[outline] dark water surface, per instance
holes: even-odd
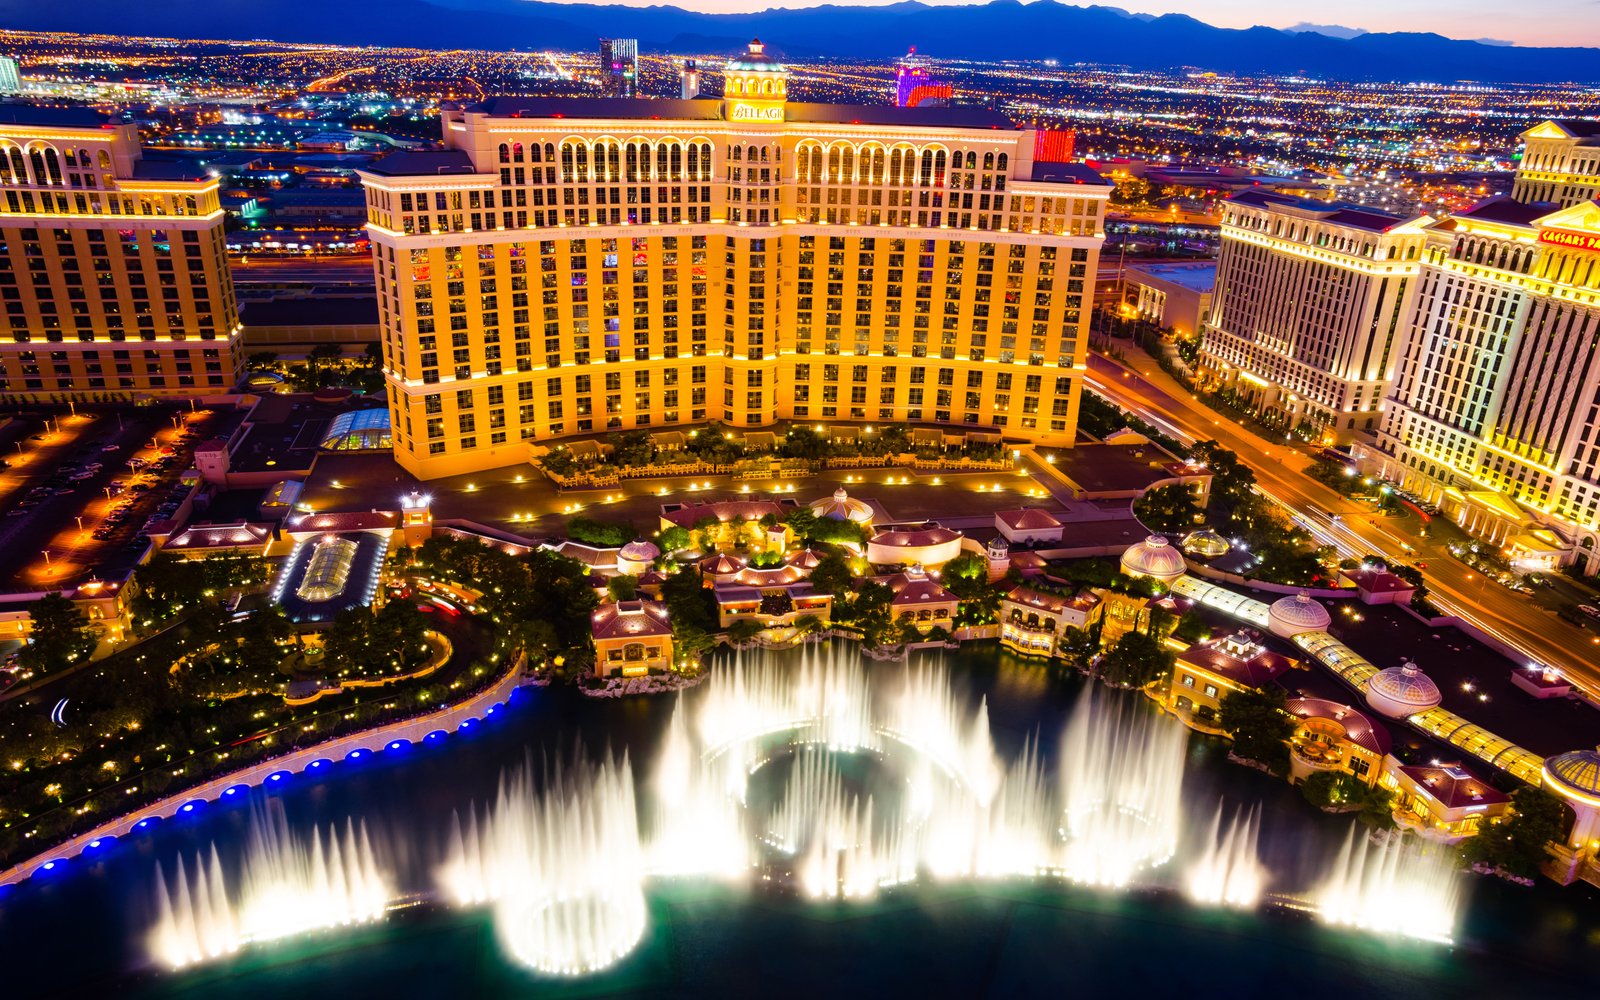
[[[246,949],[228,961],[175,974],[149,968],[143,938],[153,919],[153,872],[215,840],[230,866],[249,819],[249,804],[213,805],[0,896],[0,998],[100,996],[167,997],[571,997],[926,996],[1253,996],[1309,990],[1333,997],[1474,995],[1496,997],[1600,996],[1600,897],[1589,887],[1522,889],[1484,878],[1471,880],[1467,912],[1453,948],[1332,929],[1281,909],[1245,914],[1195,908],[1165,887],[1106,892],[1041,881],[912,885],[865,903],[815,903],[780,890],[734,889],[691,881],[649,883],[650,924],[639,947],[619,964],[594,976],[568,980],[537,976],[503,959],[486,911],[457,912],[429,902],[391,914],[388,922]],[[274,792],[297,830],[362,817],[405,891],[427,891],[454,813],[493,796],[501,769],[538,757],[626,751],[642,784],[673,708],[672,699],[588,700],[571,691],[530,690],[470,735],[296,776]],[[1347,821],[1317,813],[1283,783],[1229,763],[1216,742],[1192,738],[1185,781],[1187,837],[1205,834],[1217,803],[1262,805],[1263,852],[1275,892],[1297,893],[1314,885],[1348,831]],[[993,648],[970,647],[947,655],[958,690],[987,698],[996,744],[1009,760],[1035,732],[1052,754],[1082,682],[1047,679],[1040,667]],[[1182,849],[1154,881],[1171,885],[1185,860]]]

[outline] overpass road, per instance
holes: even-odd
[[[1553,665],[1592,695],[1600,695],[1600,637],[1568,621],[1451,556],[1442,540],[1418,537],[1375,513],[1369,504],[1344,497],[1306,474],[1311,457],[1285,442],[1269,441],[1205,406],[1141,351],[1121,362],[1091,352],[1086,385],[1110,400],[1183,441],[1215,439],[1253,469],[1262,492],[1297,513],[1301,524],[1348,556],[1375,554],[1399,563],[1422,564],[1432,600],[1444,612],[1456,615],[1525,654],[1529,661]]]

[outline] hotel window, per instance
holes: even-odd
[[[1190,688],[1195,688],[1195,678],[1191,675],[1184,674],[1182,677],[1183,686]]]

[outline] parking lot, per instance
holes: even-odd
[[[15,591],[71,586],[94,576],[115,577],[137,562],[147,547],[148,526],[176,512],[187,490],[180,475],[190,464],[194,444],[224,430],[233,413],[170,406],[22,413],[8,430],[8,468],[0,472],[0,573]]]

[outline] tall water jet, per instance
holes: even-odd
[[[190,879],[182,855],[175,861],[175,876],[170,886],[159,862],[155,872],[157,917],[149,938],[149,950],[156,960],[174,969],[219,958],[238,950],[242,941],[227,895],[219,858],[213,844],[203,865],[198,854],[193,857],[194,879]]]
[[[1398,835],[1378,845],[1353,825],[1324,883],[1313,893],[1313,901],[1324,922],[1383,933],[1394,933],[1444,943],[1452,941],[1462,901],[1462,881],[1447,851],[1441,848],[1425,849]]]
[[[471,821],[439,875],[447,893],[461,904],[492,902],[498,935],[506,951],[525,965],[550,974],[577,975],[609,966],[631,951],[643,935],[647,914],[642,888],[645,869],[631,774],[625,758],[619,763],[608,758],[597,765],[580,760],[575,766],[547,768],[537,786],[531,765],[503,777],[496,802],[481,821]]]
[[[1066,844],[1061,869],[1066,877],[1083,883],[1113,887],[1126,885],[1140,870],[1166,862],[1175,851],[1180,825],[1182,780],[1187,731],[1177,722],[1095,697],[1091,689],[1080,698],[1064,735],[1061,774]]]
[[[267,809],[253,813],[243,866],[239,926],[245,940],[268,940],[322,928],[381,919],[394,893],[388,877],[382,874],[364,822],[347,821],[341,838],[332,826],[325,831],[314,828],[306,839],[291,835],[282,806],[274,799]]]
[[[174,880],[170,885],[159,865],[156,872],[156,921],[148,942],[155,959],[175,968],[224,956],[251,942],[265,941],[331,927],[381,919],[393,895],[391,879],[382,871],[364,824],[346,823],[341,837],[335,828],[314,828],[304,836],[291,833],[281,801],[274,799],[252,809],[237,886],[231,892],[215,844],[211,845],[205,863],[197,853],[187,868],[179,857]]]
[[[1201,904],[1249,909],[1259,902],[1267,881],[1267,872],[1259,857],[1259,805],[1248,811],[1237,810],[1223,831],[1223,808],[1219,802],[1201,853],[1186,873],[1185,890],[1190,899]]]
[[[652,804],[646,863],[651,873],[670,876],[702,875],[730,879],[747,874],[752,864],[750,840],[745,830],[739,803],[745,781],[744,755],[725,754],[713,758],[698,751],[690,734],[689,713],[679,697],[651,782]]]

